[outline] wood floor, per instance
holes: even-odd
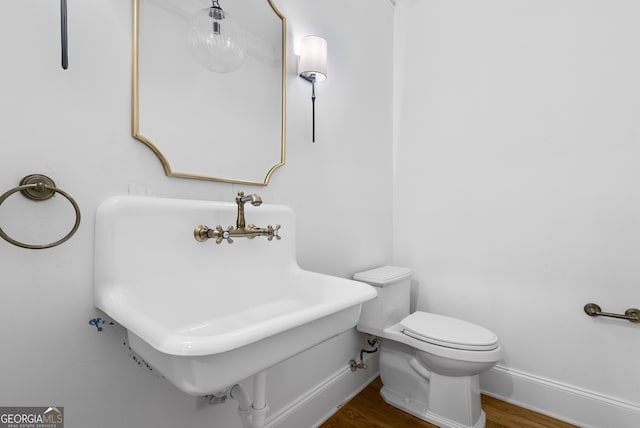
[[[378,392],[383,385],[378,377],[359,394],[346,404],[319,428],[431,428],[435,426],[386,404]],[[482,406],[487,416],[486,428],[575,428],[575,426],[562,422],[541,414],[509,404],[505,402],[482,395]]]

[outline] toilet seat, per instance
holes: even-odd
[[[402,333],[415,339],[435,345],[455,349],[475,351],[489,351],[498,348],[498,338],[494,333],[487,329],[472,323],[458,319],[435,314],[417,311],[408,316],[401,321]]]

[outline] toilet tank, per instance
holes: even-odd
[[[354,279],[375,286],[378,293],[376,298],[367,302],[363,303],[357,329],[363,332],[375,335],[381,335],[382,330],[397,323],[410,314],[410,282],[414,272],[408,268],[393,266],[384,266],[372,270],[356,273]]]

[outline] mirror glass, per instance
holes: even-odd
[[[275,169],[283,165],[285,160],[285,107],[286,21],[270,0],[219,0],[219,7],[242,28],[246,38],[246,56],[241,66],[232,72],[222,73],[210,71],[199,63],[192,52],[188,37],[190,19],[197,12],[212,6],[212,0],[133,0],[134,11],[133,90],[133,136],[151,148],[163,164],[166,174],[171,176],[249,184],[266,185]]]

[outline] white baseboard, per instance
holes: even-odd
[[[616,399],[573,386],[505,367],[497,366],[480,376],[482,393],[499,399],[567,422],[583,428],[638,428],[640,419],[640,405]],[[336,412],[345,403],[355,396],[378,375],[378,359],[367,355],[364,360],[370,368],[353,372],[347,367],[342,368],[309,390],[304,395],[268,416],[266,425],[269,428],[285,428],[318,427]]]
[[[267,428],[286,428],[317,427],[329,418],[345,403],[356,395],[378,376],[378,358],[368,355],[363,359],[369,368],[353,372],[346,366],[334,373],[322,382],[309,390],[304,395],[288,404],[281,409],[268,416],[266,423]]]
[[[569,385],[501,366],[496,366],[480,376],[480,381],[482,392],[488,395],[584,428],[637,428],[640,423],[640,405],[619,400]]]

